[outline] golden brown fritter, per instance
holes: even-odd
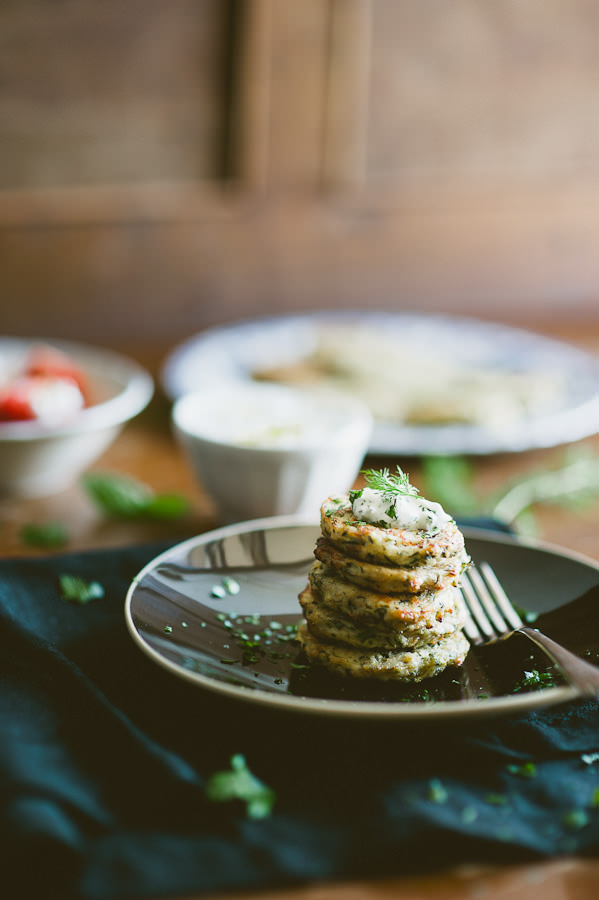
[[[461,532],[453,520],[440,530],[433,532],[414,531],[389,527],[384,527],[357,520],[353,513],[349,499],[346,495],[340,498],[330,497],[321,506],[321,533],[343,553],[353,558],[379,565],[406,566],[417,565],[434,565],[441,561],[458,557],[464,553],[464,540]]]
[[[391,649],[419,647],[434,643],[462,627],[464,618],[461,605],[455,602],[445,604],[438,593],[425,599],[404,601],[393,600],[388,610],[383,607],[359,610],[354,615],[341,605],[326,602],[316,589],[307,586],[299,597],[307,625],[314,638],[341,642],[353,647]]]
[[[385,681],[416,682],[435,676],[448,667],[462,665],[466,656],[470,645],[460,630],[433,644],[416,649],[395,651],[373,650],[351,647],[337,642],[320,640],[313,636],[304,622],[298,627],[298,636],[306,656],[310,662],[324,666],[328,670],[338,675],[381,680]]]
[[[431,591],[439,591],[458,583],[460,575],[468,561],[468,556],[464,551],[451,558],[424,565],[398,566],[385,565],[369,562],[349,556],[341,550],[339,545],[320,537],[315,546],[314,555],[341,579],[385,593],[418,593],[424,590]]]

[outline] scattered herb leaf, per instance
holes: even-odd
[[[462,821],[466,824],[470,824],[474,822],[478,817],[478,812],[476,808],[472,806],[468,806],[463,808],[461,815]]]
[[[512,774],[527,778],[531,778],[536,776],[537,772],[535,764],[530,761],[528,761],[520,765],[518,764],[511,764],[507,766],[507,770]]]
[[[213,774],[209,779],[206,786],[206,792],[209,799],[216,802],[223,802],[237,799],[245,802],[247,817],[253,819],[261,819],[270,815],[275,801],[275,793],[262,782],[249,770],[244,755],[236,754],[231,759],[231,769]]]
[[[558,682],[555,673],[549,672],[541,672],[536,669],[531,671],[525,671],[523,677],[514,689],[514,693],[524,690],[540,690],[555,686]]]
[[[61,522],[48,522],[46,523],[28,523],[24,525],[21,530],[20,535],[22,542],[30,546],[50,548],[63,546],[68,542],[69,536],[66,528]]]
[[[448,801],[448,792],[439,779],[434,778],[429,781],[428,797],[431,802],[442,804]]]
[[[587,765],[591,765],[594,763],[599,762],[599,752],[592,752],[590,753],[583,753],[581,756],[581,760]]]
[[[229,576],[225,576],[222,580],[222,584],[226,592],[231,595],[235,595],[239,593],[240,589],[239,583],[233,578]]]
[[[102,512],[115,518],[144,518],[167,519],[177,518],[187,511],[188,505],[186,499],[177,494],[157,494],[147,485],[127,475],[109,472],[87,472],[82,479],[82,484],[90,498]]]
[[[588,813],[584,809],[578,808],[570,811],[564,815],[562,821],[567,828],[575,830],[579,829],[587,825],[589,821]]]
[[[98,581],[87,581],[79,576],[68,574],[61,574],[59,577],[60,590],[63,598],[68,601],[80,604],[85,604],[94,599],[98,599],[104,596],[104,588]]]

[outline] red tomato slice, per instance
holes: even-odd
[[[9,385],[0,390],[0,421],[21,421],[35,419],[36,417],[31,401],[31,385],[29,379],[23,378],[13,380]]]
[[[53,375],[30,375],[16,378],[0,390],[0,421],[21,421],[37,419],[46,424],[59,424],[68,420],[83,408],[84,400],[81,390],[72,378]]]

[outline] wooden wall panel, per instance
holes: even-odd
[[[0,189],[24,188],[191,179],[214,177],[219,171],[224,136],[228,0],[64,0],[4,0],[0,6]]]
[[[373,54],[371,67],[368,172],[370,178],[386,178],[402,185],[452,181],[523,185],[552,177],[596,178],[599,173],[599,54],[596,37],[599,32],[599,5],[591,0],[509,0],[446,2],[442,0],[375,0],[372,9]]]
[[[188,219],[62,225],[48,228],[15,227],[0,229],[0,268],[3,280],[0,331],[61,334],[96,340],[133,339],[174,342],[197,329],[255,315],[348,306],[460,313],[520,323],[543,320],[550,326],[598,319],[599,256],[596,251],[599,222],[597,208],[575,190],[569,195],[529,194],[521,204],[506,204],[498,195],[488,208],[444,206],[388,211],[312,201],[295,195],[234,204],[234,213],[223,216],[220,198],[207,198]]]
[[[225,33],[222,15],[225,4],[179,0],[167,5],[151,1],[145,7],[179,22],[164,28],[167,42],[185,21],[202,61],[185,52],[179,61],[188,110],[197,91],[197,119],[188,135],[194,164],[140,169],[119,185],[114,170],[88,168],[66,185],[58,178],[43,187],[18,175],[0,194],[0,332],[54,334],[103,341],[140,339],[175,342],[200,328],[254,315],[348,306],[460,313],[520,323],[547,318],[548,325],[599,319],[599,176],[594,118],[595,54],[591,39],[598,12],[590,0],[496,0],[492,3],[434,0],[241,0],[231,5],[237,28]],[[0,89],[0,109],[8,110],[24,94],[22,74],[7,92]],[[233,83],[223,84],[221,63],[234,51]],[[43,0],[4,5],[19,18]],[[176,41],[162,49],[165,65],[177,67]],[[115,17],[122,4],[95,2]],[[60,5],[67,18],[78,4],[65,0]],[[218,48],[207,45],[219,34]]]

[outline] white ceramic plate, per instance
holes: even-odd
[[[486,373],[485,377],[521,375],[536,381],[559,379],[561,392],[537,409],[506,424],[469,424],[407,425],[398,420],[376,421],[370,452],[384,454],[424,455],[429,454],[483,454],[520,451],[563,444],[597,433],[599,422],[599,369],[596,361],[588,354],[565,343],[520,329],[466,318],[378,312],[327,312],[252,320],[207,330],[179,345],[166,360],[162,372],[162,384],[172,400],[196,388],[251,379],[255,370],[292,364],[312,354],[325,328],[354,328],[356,334],[382,334],[397,347],[398,372],[403,362],[402,349],[423,348],[421,365],[433,379],[441,362],[459,365],[470,378],[470,385],[479,383],[472,373]],[[440,373],[438,383],[445,383]]]
[[[576,690],[563,684],[529,692],[514,692],[514,685],[525,673],[519,656],[502,655],[493,692],[478,677],[480,659],[471,651],[462,670],[455,669],[408,689],[371,685],[362,687],[356,680],[333,678],[305,665],[293,633],[302,613],[297,598],[306,580],[320,526],[294,517],[276,517],[229,526],[183,542],[157,557],[133,581],[126,599],[126,621],[134,641],[156,664],[202,688],[245,701],[295,712],[380,719],[438,719],[516,713],[576,698]],[[538,613],[557,610],[598,584],[597,567],[591,561],[538,544],[524,543],[491,532],[464,529],[467,547],[474,561],[489,560],[516,605]],[[518,670],[508,675],[509,666]]]

